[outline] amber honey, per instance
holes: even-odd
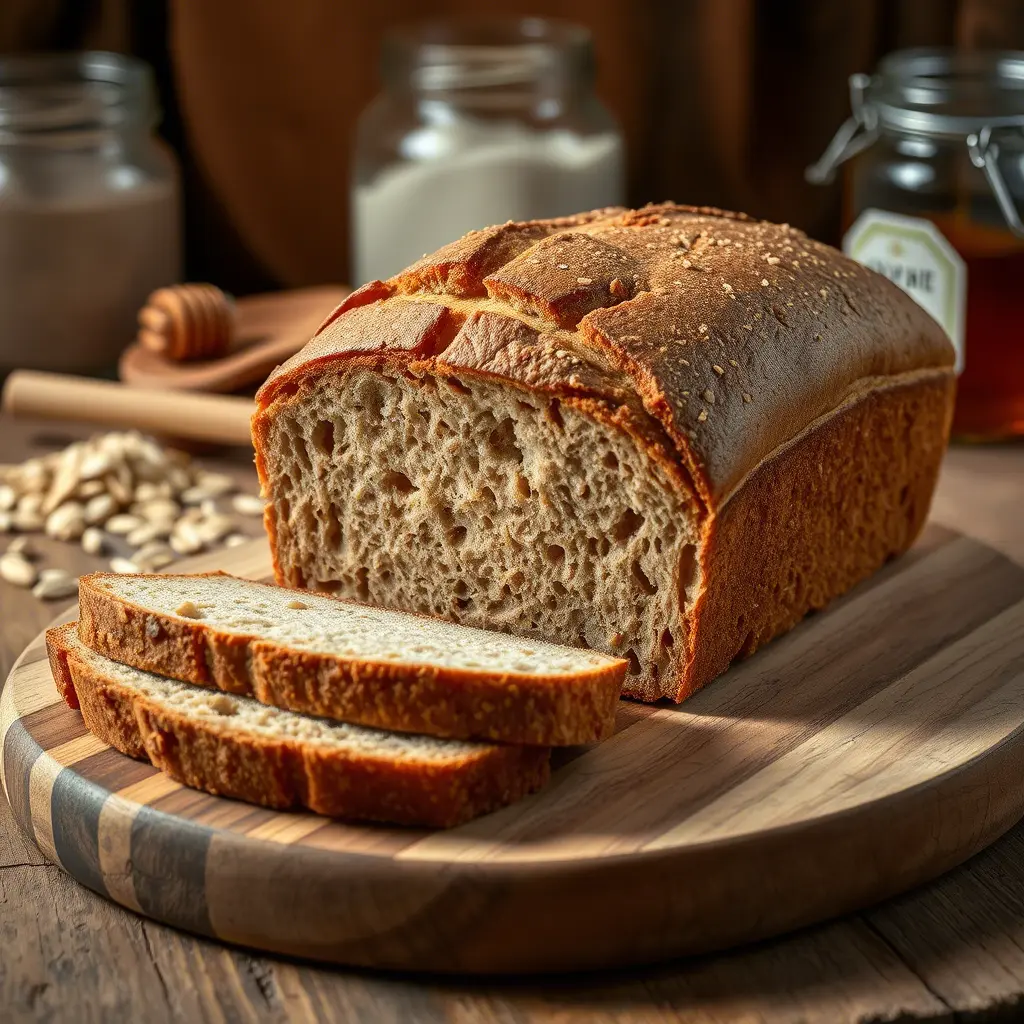
[[[882,59],[874,75],[851,75],[851,114],[807,176],[814,182],[828,182],[836,168],[849,161],[844,193],[844,250],[889,275],[938,319],[957,347],[959,379],[952,434],[962,440],[996,440],[1024,436],[1024,176],[1024,51],[960,51],[937,49],[901,51]]]
[[[914,215],[932,221],[962,258],[966,267],[967,284],[963,370],[959,376],[952,432],[956,439],[971,441],[988,441],[1024,437],[1024,240],[1016,237],[1004,227],[975,223],[965,208],[936,214],[917,210]],[[847,226],[854,219],[848,202]]]
[[[993,439],[1024,436],[1024,241],[1003,228],[980,225],[959,213],[929,217],[963,258],[967,269],[967,294],[964,368],[959,378],[953,433],[963,439]]]

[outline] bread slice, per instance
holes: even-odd
[[[115,661],[196,684],[254,696],[265,704],[380,728],[452,738],[478,738],[543,746],[593,743],[611,734],[626,662],[600,654],[456,625],[449,622],[359,605],[325,596],[239,579],[222,573],[194,576],[96,574],[81,578],[79,635],[84,644]]]
[[[51,669],[61,693],[75,692],[87,726],[97,737],[129,756],[147,760],[186,786],[275,808],[303,807],[330,816],[448,828],[510,803],[543,786],[549,775],[549,750],[538,747],[518,747],[399,734],[332,722],[263,705],[251,698],[214,692],[120,664],[91,651],[79,639],[74,622],[46,632]]]

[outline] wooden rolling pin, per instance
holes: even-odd
[[[117,383],[59,374],[17,369],[8,376],[0,403],[4,411],[12,415],[81,421],[115,428],[132,429],[191,440],[234,445],[251,445],[250,418],[255,408],[253,400],[247,398],[130,388]]]

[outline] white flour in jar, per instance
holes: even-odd
[[[502,222],[561,216],[620,203],[623,195],[624,161],[621,138],[613,132],[582,138],[566,131],[536,132],[522,125],[505,124],[485,129],[461,126],[457,136],[426,131],[407,138],[404,148],[411,161],[384,169],[369,183],[356,185],[353,196],[354,260],[356,284],[389,277],[421,257],[469,231]]]

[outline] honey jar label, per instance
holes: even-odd
[[[872,208],[863,211],[844,236],[843,251],[852,258],[887,277],[912,297],[945,329],[956,350],[956,369],[958,373],[963,369],[967,273],[963,259],[931,221]]]

